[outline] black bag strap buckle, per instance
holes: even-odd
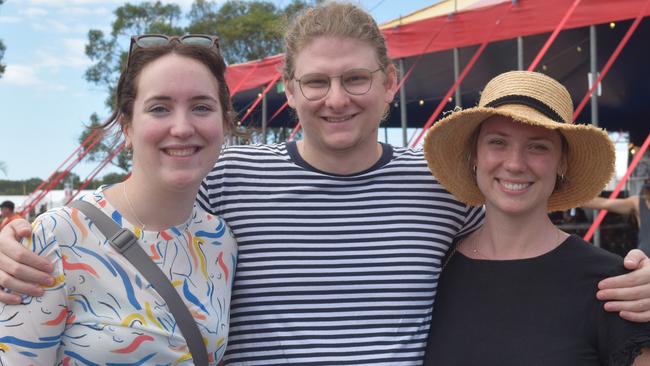
[[[109,239],[116,251],[123,255],[132,245],[137,244],[138,240],[134,234],[128,229],[121,228],[120,230]]]

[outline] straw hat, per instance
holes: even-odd
[[[511,118],[516,121],[559,131],[568,143],[568,153],[564,152],[567,162],[567,171],[559,186],[551,195],[548,202],[548,211],[565,210],[579,205],[598,195],[610,179],[614,170],[615,153],[613,145],[605,131],[592,126],[572,123],[573,106],[570,94],[560,83],[541,73],[522,71],[511,71],[497,76],[488,83],[482,93],[478,107],[471,108],[455,112],[438,122],[428,131],[424,141],[424,153],[429,167],[436,179],[461,201],[472,206],[483,205],[485,198],[478,188],[470,159],[473,147],[470,140],[474,132],[483,121],[495,114]]]

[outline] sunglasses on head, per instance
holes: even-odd
[[[178,42],[182,44],[191,45],[202,46],[215,49],[218,53],[220,51],[219,42],[219,38],[216,36],[201,34],[191,34],[180,36],[171,36],[160,34],[146,34],[144,35],[132,36],[131,39],[126,64],[126,70],[129,67],[131,55],[136,46],[142,48],[148,48],[166,45],[172,42]]]

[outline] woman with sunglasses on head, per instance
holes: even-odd
[[[229,229],[221,218],[208,214],[194,203],[200,183],[216,162],[226,133],[234,130],[228,89],[224,78],[225,64],[220,54],[216,37],[197,35],[178,37],[149,35],[133,37],[126,66],[117,86],[115,110],[103,127],[118,127],[133,155],[132,173],[124,182],[101,188],[81,199],[97,207],[122,227],[132,231],[144,251],[167,277],[189,310],[200,331],[210,365],[216,365],[224,353],[228,337],[230,298],[237,248]],[[178,322],[171,313],[166,302],[130,261],[112,247],[91,219],[75,208],[63,207],[46,212],[36,219],[32,236],[23,244],[53,263],[56,281],[39,297],[23,297],[23,305],[6,305],[0,308],[0,363],[6,365],[53,364],[192,365],[194,361]]]
[[[573,105],[568,91],[553,78],[534,72],[515,71],[502,74],[491,80],[482,92],[479,106],[452,114],[436,124],[428,133],[424,143],[425,154],[432,174],[461,201],[471,205],[485,205],[485,222],[481,228],[460,240],[448,256],[443,267],[430,330],[425,365],[547,365],[562,366],[595,365],[650,365],[650,324],[629,322],[603,309],[603,303],[596,298],[598,282],[607,277],[625,273],[622,258],[593,246],[576,236],[566,234],[552,223],[547,213],[571,208],[585,202],[602,190],[613,174],[615,157],[613,145],[605,132],[589,125],[572,124]]]

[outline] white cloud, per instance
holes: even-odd
[[[86,35],[90,27],[83,24],[72,22],[66,22],[59,20],[47,19],[39,22],[33,22],[30,24],[33,29],[37,31],[42,31],[58,33],[69,34],[81,34]]]
[[[33,86],[41,84],[42,82],[37,76],[36,68],[32,66],[27,65],[15,64],[8,64],[2,79],[0,79],[0,82],[5,82],[11,84],[22,86]]]
[[[62,33],[68,33],[73,31],[71,27],[67,24],[63,22],[58,20],[48,19],[44,24],[44,25],[48,30],[57,32]]]
[[[8,64],[2,79],[0,79],[0,83],[4,83],[20,87],[30,88],[34,93],[39,94],[57,92],[65,92],[69,88],[63,83],[52,80],[45,80],[41,74],[43,70],[36,65]]]
[[[65,51],[66,49],[67,53],[64,57],[65,61],[65,64],[71,67],[79,69],[86,69],[91,63],[90,59],[86,56],[85,52],[86,40],[84,39],[65,39],[63,40]]]
[[[60,43],[55,44],[46,49],[36,50],[34,67],[55,75],[59,73],[61,68],[68,68],[83,71],[92,63],[85,54],[85,39],[75,38],[60,39]]]
[[[48,15],[48,11],[42,8],[38,7],[27,7],[21,11],[21,13],[31,18],[36,18]]]
[[[106,4],[120,4],[125,2],[121,0],[29,0],[30,3],[38,5],[42,5],[56,7],[63,7],[71,5],[83,5]]]
[[[111,5],[122,5],[126,2],[123,0],[28,0],[30,4],[57,7],[76,6],[93,5],[97,5],[97,4],[110,6]],[[169,3],[176,4],[180,6],[185,9],[189,9],[194,0],[162,0],[162,3],[169,4]],[[135,4],[141,3],[144,1],[130,1]]]
[[[20,17],[12,16],[0,16],[0,24],[11,24],[20,23],[22,19]]]
[[[109,8],[100,6],[101,7],[94,7],[72,6],[68,6],[60,8],[59,12],[66,15],[81,16],[87,16],[91,15],[102,16],[110,15],[112,11]]]

